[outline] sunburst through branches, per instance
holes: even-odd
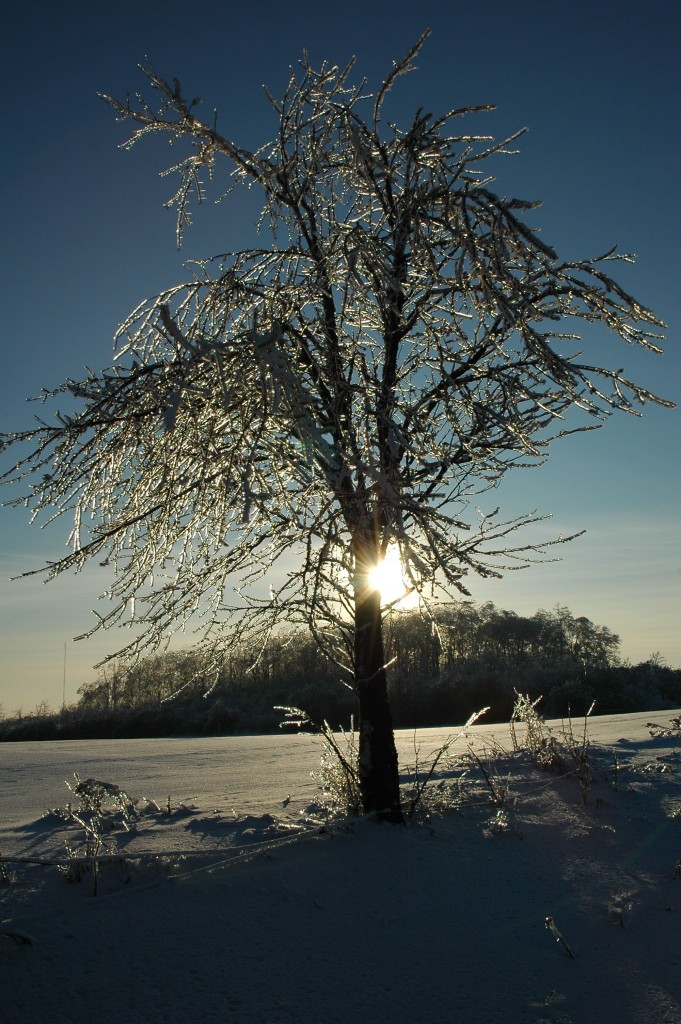
[[[384,607],[390,605],[396,606],[404,609],[418,607],[419,597],[412,583],[406,578],[398,546],[390,545],[383,560],[371,570],[369,576],[370,584],[381,593],[381,603]]]

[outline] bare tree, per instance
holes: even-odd
[[[515,542],[516,531],[539,517],[466,519],[473,495],[494,485],[508,469],[540,464],[552,439],[578,429],[572,408],[602,420],[617,408],[631,413],[646,400],[667,404],[619,373],[584,362],[578,349],[582,327],[603,323],[625,341],[656,352],[661,322],[608,276],[615,254],[566,263],[520,217],[539,204],[500,197],[491,190],[485,160],[508,151],[521,132],[502,142],[456,131],[464,115],[492,109],[468,106],[437,117],[419,110],[404,129],[384,121],[383,105],[397,78],[410,70],[427,34],[392,69],[373,98],[351,80],[352,66],[312,68],[305,56],[280,102],[267,94],[279,124],[273,141],[253,153],[222,135],[215,117],[203,121],[175,78],[169,83],[148,66],[142,70],[161,104],[103,97],[133,129],[127,146],[160,131],[186,150],[175,167],[178,244],[189,221],[190,201],[204,199],[204,180],[229,172],[229,186],[255,184],[264,199],[259,227],[268,244],[189,265],[189,280],[141,304],[118,329],[119,354],[112,368],[44,393],[45,400],[68,396],[68,410],[2,442],[22,446],[5,480],[27,479],[27,499],[35,511],[75,517],[71,554],[44,569],[49,578],[96,558],[115,565],[111,610],[94,628],[131,618],[140,628],[126,655],[157,645],[170,631],[202,614],[203,641],[218,650],[227,619],[242,641],[260,645],[281,620],[307,623],[320,643],[345,667],[359,698],[361,787],[365,811],[400,821],[398,766],[386,689],[381,600],[369,574],[391,545],[398,545],[408,578],[420,593],[435,588],[465,593],[466,574],[493,576],[531,560],[541,549]]]

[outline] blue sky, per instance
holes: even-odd
[[[678,402],[680,397],[679,312],[679,154],[678,49],[681,42],[681,12],[676,2],[490,2],[309,2],[234,4],[167,0],[131,6],[25,3],[6,22],[2,68],[5,158],[0,164],[2,256],[1,430],[28,426],[35,411],[24,399],[66,378],[109,363],[115,326],[141,299],[182,278],[182,260],[246,246],[252,242],[252,205],[244,200],[200,208],[180,254],[175,250],[174,215],[162,207],[172,184],[157,175],[173,158],[165,143],[120,150],[124,131],[96,94],[100,90],[121,97],[144,86],[137,65],[148,55],[161,75],[180,78],[187,93],[204,97],[204,110],[218,107],[222,131],[248,147],[268,140],[274,123],[260,85],[278,95],[304,47],[314,61],[344,62],[356,53],[358,73],[376,84],[428,25],[434,30],[418,61],[420,71],[397,83],[390,115],[406,120],[419,105],[437,113],[468,104],[498,104],[475,128],[500,136],[528,125],[517,156],[498,164],[497,191],[545,201],[533,218],[547,241],[566,257],[594,256],[616,243],[639,258],[634,266],[621,265],[617,279],[668,322],[668,355],[657,359],[596,334],[592,340],[594,361],[623,368],[638,381]],[[681,664],[681,593],[679,413],[650,408],[643,420],[615,417],[602,430],[562,441],[544,469],[513,474],[494,497],[510,515],[535,508],[554,515],[541,533],[588,533],[561,551],[563,561],[534,567],[500,582],[472,583],[473,597],[527,614],[561,603],[623,635],[623,654],[636,662],[659,650],[672,664]],[[67,647],[67,701],[93,675],[92,664],[126,639],[109,633],[75,646],[70,638],[92,625],[90,610],[107,581],[101,569],[45,586],[35,581],[7,584],[8,577],[63,553],[68,524],[41,531],[29,526],[23,509],[0,511],[0,701],[7,711],[61,702],[65,643]]]

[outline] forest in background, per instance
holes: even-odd
[[[386,619],[386,639],[389,668],[389,692],[395,728],[458,725],[482,707],[490,706],[486,721],[509,720],[517,692],[542,699],[539,709],[545,717],[582,716],[595,703],[594,713],[619,713],[681,707],[681,669],[668,667],[657,653],[636,666],[619,659],[620,638],[610,630],[561,606],[526,617],[485,604],[462,601],[439,607],[431,621],[417,612],[394,611]],[[280,707],[302,707],[312,721],[347,727],[356,712],[356,696],[341,680],[339,669],[325,657],[311,636],[299,633],[274,636],[255,663],[252,653],[236,647],[227,651],[216,681],[202,652],[191,649],[154,654],[134,664],[109,662],[94,680],[82,686],[76,703],[53,712],[44,702],[31,713],[0,714],[0,740],[125,738],[277,732],[283,717]]]

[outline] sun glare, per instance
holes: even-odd
[[[404,577],[402,564],[397,546],[389,547],[384,560],[371,571],[370,582],[381,592],[381,601],[383,605],[395,604],[403,608],[416,607],[418,603],[418,595]]]

